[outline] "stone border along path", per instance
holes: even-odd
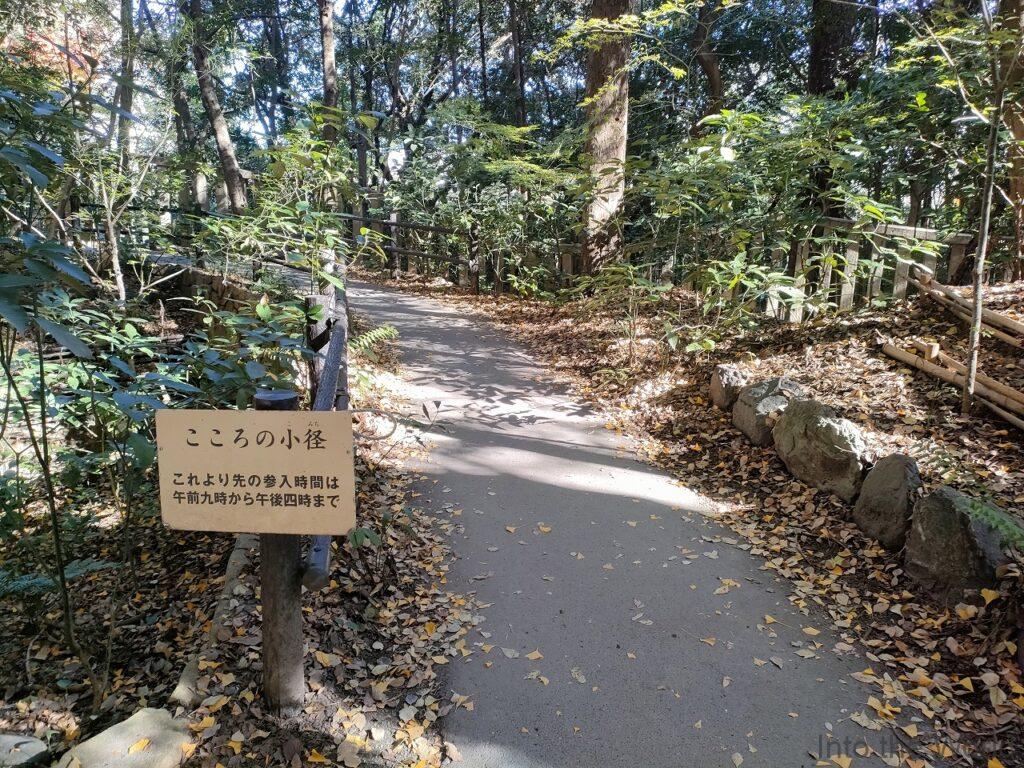
[[[350,308],[397,329],[413,416],[422,403],[443,402],[432,450],[419,466],[418,503],[458,522],[449,585],[455,591],[476,592],[487,620],[466,641],[473,654],[449,665],[444,697],[453,692],[471,697],[474,710],[459,708],[441,722],[447,741],[455,747],[465,768],[604,766],[680,767],[729,766],[792,768],[815,765],[814,755],[852,757],[854,766],[884,765],[853,750],[865,742],[892,755],[898,741],[889,731],[869,732],[847,719],[863,710],[872,691],[849,676],[869,665],[862,655],[833,652],[838,637],[822,611],[804,617],[788,602],[789,585],[761,568],[762,561],[739,548],[733,533],[702,515],[714,506],[661,472],[636,461],[598,415],[579,402],[524,350],[484,322],[437,302],[364,283],[350,282]],[[794,654],[815,647],[802,628],[817,628],[822,645],[811,659]],[[765,614],[778,621],[766,627]]]

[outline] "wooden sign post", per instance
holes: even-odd
[[[354,455],[347,375],[348,310],[346,294],[337,300],[332,286],[326,293],[305,297],[310,320],[306,330],[307,342],[315,354],[309,368],[313,411],[300,413],[297,392],[261,390],[254,396],[254,412],[165,410],[157,413],[161,511],[165,524],[172,528],[260,533],[264,691],[271,710],[286,717],[300,712],[305,694],[301,593],[303,586],[315,591],[329,584],[331,536],[345,534],[355,526]],[[335,273],[334,255],[327,251],[322,266],[326,272]],[[312,535],[305,565],[301,562],[303,535]]]
[[[256,393],[253,411],[186,410],[168,409],[157,412],[161,513],[168,528],[260,533],[261,564],[264,688],[271,710],[287,716],[300,711],[305,693],[301,594],[304,570],[301,558],[303,535],[312,535],[322,551],[329,551],[331,535],[345,535],[355,524],[354,466],[351,413],[343,411],[298,411],[299,397],[295,391],[263,391]],[[320,565],[326,571],[326,558]]]
[[[271,709],[283,716],[297,714],[302,708],[305,694],[303,625],[301,605],[302,573],[302,536],[291,534],[262,533],[260,537],[260,569],[262,612],[262,653],[264,688]],[[255,409],[263,411],[297,411],[299,406],[298,394],[293,392],[260,391],[254,399]]]

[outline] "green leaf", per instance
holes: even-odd
[[[10,164],[23,172],[34,186],[41,188],[46,187],[49,182],[49,178],[30,163],[25,153],[13,147],[0,148],[0,156]]]
[[[136,469],[143,470],[148,468],[153,465],[156,457],[156,448],[155,444],[140,433],[132,433],[126,441]]]
[[[84,359],[93,359],[93,353],[86,343],[64,326],[42,317],[35,317],[36,323],[42,330],[77,357]]]
[[[25,287],[40,284],[39,279],[31,276],[16,274],[0,274],[0,290]]]
[[[31,321],[28,315],[16,300],[9,296],[0,294],[0,316],[20,333],[24,334],[27,330]]]
[[[26,140],[22,143],[30,149],[40,155],[57,165],[63,165],[64,159],[61,155],[38,143],[33,141]]]
[[[250,360],[245,363],[245,370],[247,375],[252,379],[259,379],[266,375],[267,372],[265,367],[257,361],[253,360]]]
[[[81,283],[88,285],[92,283],[90,276],[83,270],[73,263],[64,257],[59,255],[50,255],[47,260],[57,269]]]

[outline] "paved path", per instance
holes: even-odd
[[[433,301],[356,283],[350,289],[352,309],[397,327],[413,401],[442,401],[444,427],[423,470],[431,479],[421,483],[423,505],[436,510],[449,501],[462,511],[449,583],[454,590],[473,591],[487,604],[486,621],[467,643],[495,646],[451,665],[447,685],[475,702],[474,711],[459,710],[445,719],[446,737],[462,754],[464,768],[731,767],[738,752],[745,766],[811,766],[830,733],[859,744],[867,732],[845,718],[864,708],[870,692],[848,676],[869,666],[863,658],[834,654],[835,637],[823,615],[804,616],[789,607],[787,587],[759,568],[762,561],[731,545],[731,533],[700,515],[707,503],[663,474],[632,459],[599,417],[577,401],[522,349],[485,323]],[[821,629],[819,658],[798,658],[793,643],[807,644],[805,625]],[[853,766],[882,765],[854,754]],[[881,750],[885,737],[871,733],[869,741]],[[724,578],[739,584],[719,595]],[[525,656],[537,648],[544,658],[534,661]],[[766,613],[780,622],[765,628]],[[502,648],[518,652],[518,658],[507,658]]]

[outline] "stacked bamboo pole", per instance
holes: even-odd
[[[920,356],[890,343],[883,343],[883,352],[890,357],[934,377],[963,388],[967,368],[963,364],[941,351],[938,344],[913,340],[913,346],[924,354]],[[975,385],[975,399],[991,411],[1024,432],[1024,393],[1006,385],[989,376],[979,373]]]
[[[915,277],[909,278],[909,282],[915,286],[921,293],[928,296],[948,310],[953,315],[966,322],[971,323],[972,302],[953,288],[942,284],[935,280],[929,272],[919,266],[915,266]],[[1007,316],[986,308],[982,312],[982,332],[1017,348],[1024,349],[1024,324]]]

